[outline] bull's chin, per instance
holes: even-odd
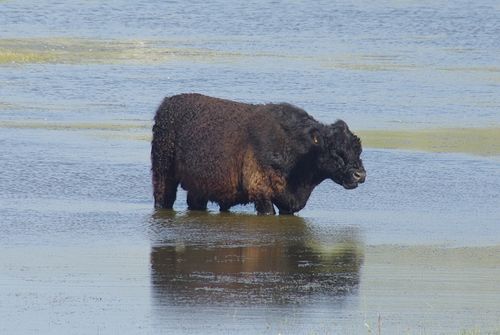
[[[355,182],[353,183],[343,183],[342,185],[345,189],[349,189],[348,190],[357,188],[358,184],[359,183]]]

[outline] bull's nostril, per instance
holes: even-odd
[[[357,181],[362,180],[366,177],[366,173],[363,171],[355,171],[353,174],[353,176]]]

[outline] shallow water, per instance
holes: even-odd
[[[0,274],[0,312],[4,318],[0,330],[8,333],[14,329],[24,333],[86,333],[91,332],[152,333],[163,332],[188,333],[346,333],[359,334],[377,331],[380,317],[383,333],[457,333],[462,330],[498,331],[500,288],[498,284],[500,234],[498,204],[498,160],[455,154],[436,154],[387,150],[366,150],[364,157],[371,178],[361,187],[353,191],[346,191],[329,181],[320,185],[304,210],[294,217],[258,217],[251,206],[235,208],[234,213],[220,215],[214,205],[208,213],[186,212],[185,195],[181,191],[174,212],[154,212],[152,205],[147,142],[97,137],[90,130],[72,131],[53,129],[6,129],[1,132],[0,156],[9,158],[0,176],[2,207]]]
[[[421,334],[498,333],[500,329],[500,171],[496,130],[500,128],[499,64],[500,8],[495,1],[466,2],[388,1],[376,2],[279,2],[211,3],[95,1],[65,3],[13,1],[0,1],[0,294],[0,333],[32,334],[36,333],[213,334]],[[173,212],[153,211],[150,177],[149,136],[154,110],[165,95],[193,91],[250,102],[285,101],[297,104],[325,123],[343,117],[365,140],[363,157],[368,174],[367,182],[352,192],[326,181],[315,190],[305,209],[293,217],[258,217],[251,206],[238,206],[229,214],[221,214],[211,205],[208,213],[186,212],[185,195],[181,190]]]

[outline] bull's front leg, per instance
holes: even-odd
[[[305,205],[305,202],[304,204],[296,199],[292,197],[281,197],[280,199],[275,200],[275,203],[279,211],[280,216],[281,215],[292,215],[302,209]]]
[[[255,201],[255,208],[258,214],[261,215],[274,215],[276,214],[272,201],[268,199],[261,199],[263,200],[259,200]]]
[[[308,200],[315,185],[307,184],[303,184],[292,187],[288,187],[283,192],[276,196],[273,200],[274,204],[278,207],[279,213],[281,215],[289,215],[299,211],[304,208]]]

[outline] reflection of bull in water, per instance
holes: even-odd
[[[152,279],[156,298],[167,304],[250,304],[273,303],[297,303],[313,299],[319,300],[345,297],[356,290],[359,284],[359,273],[363,258],[356,231],[346,228],[330,233],[334,236],[329,239],[313,233],[304,220],[298,217],[261,217],[238,215],[205,215],[198,216],[190,214],[184,217],[175,217],[170,220],[154,220],[154,229],[159,238],[151,252]]]

